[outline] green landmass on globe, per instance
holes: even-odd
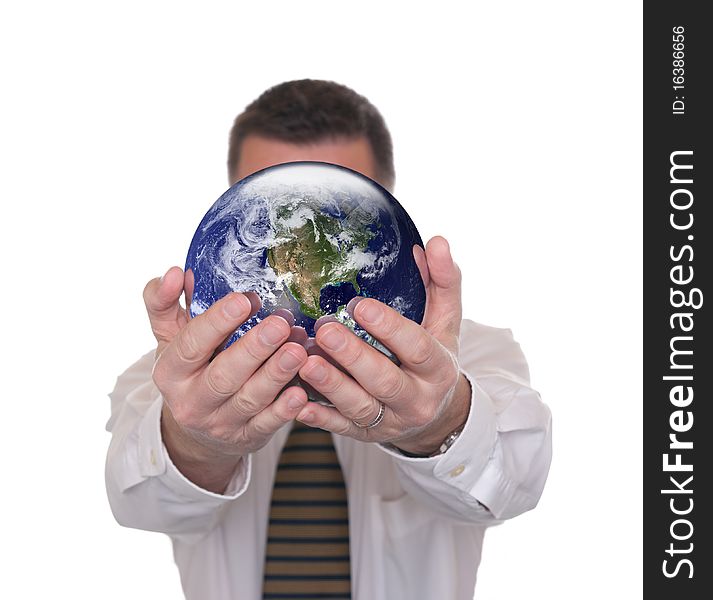
[[[397,357],[355,321],[346,307],[355,296],[376,299],[406,317],[420,324],[425,310],[425,289],[412,250],[414,245],[424,246],[412,220],[389,192],[368,178],[337,165],[307,161],[281,164],[253,174],[236,183],[215,202],[199,224],[188,252],[185,269],[194,272],[194,286],[190,308],[191,318],[203,313],[215,302],[231,292],[256,292],[262,305],[253,316],[238,327],[223,347],[229,346],[278,309],[290,310],[294,318],[294,327],[301,328],[314,343],[318,318],[328,315],[395,362]],[[311,400],[319,400],[317,393],[309,392]]]
[[[304,314],[316,319],[324,314],[320,306],[320,294],[324,286],[351,283],[358,295],[361,290],[356,276],[364,265],[354,262],[354,250],[366,252],[368,243],[376,235],[368,225],[373,221],[365,211],[354,210],[346,219],[339,219],[315,210],[300,227],[290,227],[285,224],[290,215],[288,207],[281,207],[275,225],[277,244],[269,248],[267,254],[268,263],[278,276],[286,278],[288,288]]]

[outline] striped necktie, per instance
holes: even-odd
[[[329,432],[308,427],[295,421],[281,455],[274,483],[269,520],[263,587],[263,600],[315,599],[350,599],[350,564],[347,495],[342,473]]]

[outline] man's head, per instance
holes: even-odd
[[[307,79],[282,83],[269,89],[249,105],[236,119],[230,134],[228,166],[230,184],[249,174],[271,165],[300,160],[316,160],[343,165],[367,175],[392,191],[395,178],[391,137],[380,113],[368,100],[345,86],[333,82]]]

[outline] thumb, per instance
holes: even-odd
[[[150,280],[144,290],[143,296],[153,333],[159,343],[170,341],[187,321],[187,317],[179,302],[180,297],[184,287],[184,278],[182,270],[178,267],[171,267],[163,277]]]
[[[457,351],[462,314],[461,293],[461,271],[452,258],[449,245],[446,239],[437,235],[426,244],[425,257],[427,265],[428,280],[424,282],[426,290],[426,306],[422,326],[450,350]]]

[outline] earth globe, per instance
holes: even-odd
[[[286,308],[294,315],[295,325],[303,327],[310,338],[315,335],[315,323],[321,316],[330,315],[348,327],[357,335],[396,361],[389,351],[355,322],[346,309],[349,300],[357,296],[374,298],[388,305],[409,319],[421,323],[425,307],[425,288],[412,252],[413,244],[424,245],[409,215],[389,192],[366,176],[341,166],[318,162],[294,162],[269,167],[246,177],[233,185],[210,208],[198,226],[187,255],[186,268],[194,272],[194,290],[189,310],[192,317],[203,312],[216,301],[231,292],[257,292],[263,304],[256,314],[238,328],[227,342],[228,346],[277,309]]]

